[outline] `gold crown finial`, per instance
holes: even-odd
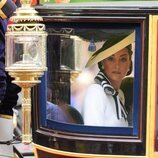
[[[38,13],[32,6],[31,8],[31,4],[32,0],[21,0],[21,7],[17,8],[17,10],[13,13],[15,13],[10,19],[10,21],[12,21],[16,23],[17,23],[21,22],[19,23],[25,22],[23,23],[30,22],[36,22],[43,21],[43,18],[40,16],[36,14]]]
[[[21,0],[21,3],[22,7],[27,6],[31,6],[31,4],[32,0]]]

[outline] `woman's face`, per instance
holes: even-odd
[[[113,55],[103,60],[102,63],[104,67],[104,72],[108,78],[111,82],[116,81],[122,81],[122,80],[126,75],[129,70],[131,62],[131,58],[130,56],[127,48],[124,48]]]

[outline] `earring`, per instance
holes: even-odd
[[[104,70],[104,66],[102,64],[101,68]]]

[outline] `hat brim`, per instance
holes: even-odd
[[[85,67],[89,67],[107,58],[112,55],[121,50],[127,46],[133,43],[134,41],[135,43],[135,31],[130,34],[126,36],[120,41],[119,41],[110,47],[104,50],[105,51],[98,52],[98,51],[93,54],[88,61]]]

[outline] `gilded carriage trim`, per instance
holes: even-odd
[[[10,115],[0,114],[0,118],[9,119],[13,119],[13,116]]]
[[[148,60],[149,65],[148,66],[148,83],[151,83],[149,84],[148,85],[148,92],[147,97],[148,95],[147,102],[147,113],[147,139],[146,146],[147,156],[153,158],[154,158],[158,157],[158,152],[155,151],[155,130],[156,122],[155,118],[156,114],[155,112],[156,108],[156,86],[154,85],[157,85],[156,80],[157,68],[156,67],[157,51],[157,45],[158,41],[157,40],[158,32],[157,28],[158,24],[158,16],[153,15],[155,16],[150,15],[149,32],[149,45],[148,49],[149,53]]]
[[[4,6],[7,1],[8,0],[1,0],[0,3],[0,8],[2,8]]]
[[[0,15],[2,18],[3,19],[7,18],[7,17],[1,9],[0,10]]]
[[[145,156],[131,156],[125,155],[127,156],[121,155],[108,155],[92,154],[88,154],[80,153],[70,152],[58,150],[46,147],[33,143],[34,153],[36,158],[42,158],[44,157],[40,157],[38,151],[41,151],[45,153],[46,154],[53,154],[59,156],[67,156],[75,158],[75,157],[78,158],[139,158],[137,157],[142,158],[148,158]]]

